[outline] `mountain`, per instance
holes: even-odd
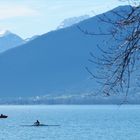
[[[10,32],[11,31],[1,31],[0,34],[0,52],[3,52],[9,49],[13,48],[22,44],[25,42],[22,38],[15,34]]]
[[[38,37],[39,37],[39,35],[35,35],[30,38],[27,38],[24,40],[26,43],[35,39]]]
[[[108,31],[111,27],[111,25],[100,21],[98,17],[103,18],[105,14],[102,14],[83,21],[72,26],[47,33],[38,37],[33,40],[26,43],[20,46],[9,50],[5,52],[0,54],[0,98],[20,97],[19,100],[23,97],[38,97],[32,100],[40,99],[41,95],[43,100],[45,96],[48,100],[48,96],[54,96],[58,98],[55,99],[59,99],[57,96],[60,95],[64,97],[71,95],[81,95],[82,101],[85,97],[90,99],[92,95],[96,91],[97,85],[95,80],[90,80],[91,76],[85,69],[86,65],[94,72],[95,65],[88,62],[88,60],[90,57],[89,53],[92,52],[97,55],[100,55],[97,49],[97,44],[105,48],[107,44],[108,45],[114,43],[111,36],[102,35],[102,36],[96,35],[98,36],[87,35],[80,30],[79,27],[84,30],[88,32],[93,32],[97,33],[101,30],[104,32]],[[116,20],[120,17],[114,15],[112,11],[107,11],[106,15],[112,19]],[[123,9],[129,9],[129,6],[122,6],[112,10],[117,11]],[[88,96],[83,96],[85,94]],[[64,100],[64,98],[61,99]]]
[[[73,25],[74,24],[78,23],[86,19],[90,18],[90,16],[88,15],[82,15],[84,16],[74,17],[66,19],[60,23],[60,25],[56,28],[58,29],[65,28]]]

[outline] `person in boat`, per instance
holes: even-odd
[[[1,113],[0,118],[7,118],[8,116],[2,114]]]
[[[0,117],[6,116],[2,114],[1,113]]]
[[[39,126],[40,124],[40,122],[38,120],[33,124]]]

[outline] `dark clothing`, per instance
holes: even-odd
[[[40,122],[37,120],[34,124],[38,126],[39,124],[40,126]]]

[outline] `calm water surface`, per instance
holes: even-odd
[[[55,105],[53,106],[0,106],[0,113],[9,115],[8,119],[0,119],[0,140],[140,140],[140,106],[138,105],[115,106],[109,105],[77,106],[73,105],[74,106],[59,106]],[[61,125],[58,127],[26,127],[21,125],[30,125],[34,123],[38,118],[42,123],[52,125]]]

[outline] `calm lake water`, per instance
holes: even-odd
[[[115,106],[109,105],[93,105],[87,106],[83,105],[79,106],[71,105],[73,106],[55,105],[49,106],[0,106],[0,113],[9,115],[8,119],[0,119],[0,140],[140,140],[140,106],[138,105]],[[61,125],[56,127],[55,126],[45,127],[37,127],[21,126],[24,125],[32,125],[37,119],[41,121],[41,123],[45,124],[54,125]]]

